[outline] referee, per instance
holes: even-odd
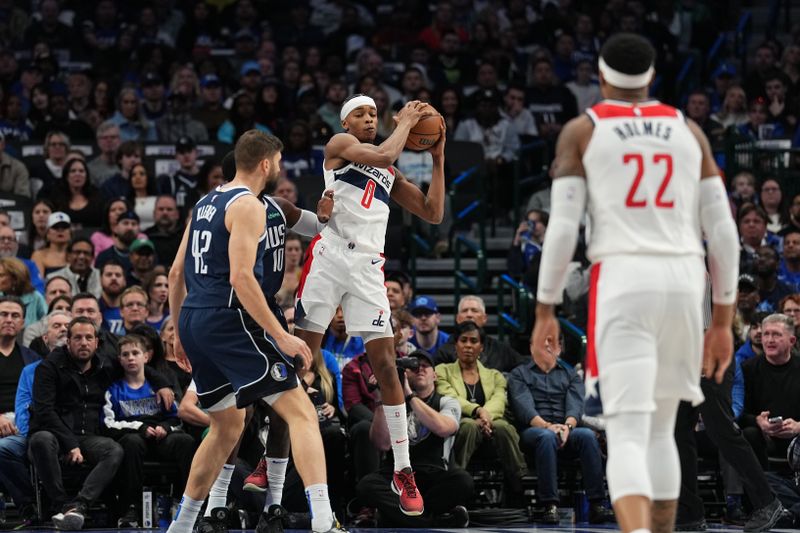
[[[706,529],[704,506],[697,487],[697,448],[694,429],[701,414],[708,437],[718,449],[721,456],[739,476],[754,510],[744,527],[744,532],[756,532],[767,531],[776,524],[784,509],[771,489],[759,462],[734,419],[731,401],[731,391],[736,363],[731,363],[722,384],[717,384],[713,379],[701,378],[701,388],[706,400],[695,408],[688,402],[681,402],[678,412],[675,430],[675,438],[680,457],[682,483],[678,506],[678,521],[674,530],[687,530],[702,531]],[[711,285],[707,275],[706,292],[704,303],[704,327],[709,327],[711,312]]]

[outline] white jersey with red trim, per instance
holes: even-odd
[[[379,168],[356,162],[350,162],[341,168],[330,170],[324,168],[325,189],[332,189],[334,193],[334,208],[327,226],[322,232],[323,237],[331,233],[350,243],[361,252],[383,252],[389,214],[389,202],[391,191],[395,181],[395,172],[393,167]]]
[[[672,255],[703,255],[699,210],[699,196],[702,156],[701,148],[680,110],[656,101],[640,103],[606,100],[585,111],[594,123],[594,130],[583,157],[588,189],[589,241],[587,255],[591,261],[597,262],[608,256],[621,254]]]

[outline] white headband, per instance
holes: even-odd
[[[625,74],[614,69],[607,64],[601,56],[599,62],[599,70],[603,75],[606,82],[616,87],[624,89],[637,89],[647,86],[650,82],[654,73],[654,69],[651,65],[648,70],[643,73],[635,75]]]
[[[364,95],[359,95],[346,102],[343,106],[340,112],[340,120],[344,121],[347,116],[351,112],[355,109],[362,106],[370,106],[376,109],[378,109],[374,101],[371,97]]]

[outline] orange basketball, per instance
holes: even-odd
[[[437,111],[435,114],[422,117],[416,125],[411,129],[404,148],[414,151],[425,151],[430,149],[440,138],[440,130],[443,118]],[[431,106],[431,111],[436,111]]]

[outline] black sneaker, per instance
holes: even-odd
[[[118,519],[117,526],[119,528],[139,528],[139,521],[138,517],[141,515],[137,511],[134,505],[131,505],[123,516]]]
[[[706,531],[708,527],[704,517],[699,520],[690,522],[676,523],[674,527],[674,531],[691,531],[702,532]]]
[[[599,503],[595,503],[590,505],[588,520],[590,524],[600,524],[608,522],[615,522],[615,517],[614,512],[610,509]]]
[[[546,504],[545,507],[544,512],[540,521],[541,523],[548,524],[559,524],[560,520],[558,509],[556,504]]]
[[[196,529],[196,533],[227,533],[228,527],[229,511],[227,507],[220,507],[212,509],[209,517],[203,517],[197,522]]]
[[[284,529],[283,520],[287,517],[287,513],[285,509],[279,505],[271,505],[268,510],[261,513],[258,523],[255,529],[255,533],[282,533]]]
[[[52,516],[53,525],[56,529],[63,530],[81,530],[85,521],[85,517],[87,513],[87,506],[82,502],[78,501],[73,503],[65,505],[63,511]]]
[[[469,524],[469,514],[467,510],[464,506],[458,505],[448,512],[438,516],[434,520],[434,527],[453,528],[466,528]]]
[[[753,512],[750,518],[744,525],[744,531],[748,533],[753,533],[767,531],[774,527],[781,517],[784,509],[779,500],[776,497],[771,503]]]

